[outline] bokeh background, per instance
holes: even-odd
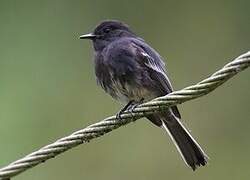
[[[117,19],[128,23],[135,32],[142,37],[160,53],[167,61],[168,71],[175,89],[179,89],[197,82],[214,72],[235,57],[250,49],[250,4],[250,0],[198,1],[146,1],[142,0],[126,1],[67,0],[21,1],[0,0],[0,7],[0,166],[3,166],[57,139],[117,112],[122,106],[107,95],[96,85],[93,69],[93,54],[91,42],[85,41],[79,41],[78,36],[92,30],[96,24],[105,19]],[[184,122],[190,129],[210,157],[209,165],[194,172],[186,167],[169,138],[160,130],[144,119],[113,132],[86,145],[80,146],[59,156],[16,177],[20,180],[65,179],[125,180],[130,179],[146,180],[157,179],[180,179],[191,180],[200,179],[204,180],[217,179],[249,179],[250,143],[250,112],[249,108],[250,92],[250,71],[246,70],[209,95],[179,106]]]

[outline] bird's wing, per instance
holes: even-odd
[[[150,72],[150,76],[151,78],[156,84],[159,91],[159,96],[162,96],[172,92],[173,88],[169,79],[166,72],[165,65],[160,56],[158,53],[143,41],[138,40],[134,39],[133,42],[133,47],[135,48],[135,52],[137,53],[138,60],[141,65],[142,66]],[[173,107],[172,108],[173,112],[176,116],[180,118],[180,114],[176,106],[175,106]]]

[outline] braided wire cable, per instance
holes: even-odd
[[[245,69],[250,66],[250,51],[246,52],[248,53],[243,54],[232,61],[206,79],[194,85],[185,88],[178,91],[175,91],[165,96],[159,97],[148,102],[142,104],[138,106],[131,112],[126,111],[122,113],[119,120],[116,119],[116,116],[112,116],[105,119],[73,133],[70,135],[60,139],[51,144],[47,145],[36,151],[0,169],[0,179],[9,179],[14,176],[22,172],[58,155],[80,144],[88,142],[93,139],[101,136],[111,131],[129,123],[147,115],[153,113],[157,111],[162,111],[167,108],[205,95],[209,93],[235,75],[239,72]]]

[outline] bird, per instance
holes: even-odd
[[[118,114],[118,116],[126,110],[131,110],[139,104],[149,101],[157,97],[166,95],[172,92],[173,88],[167,74],[166,68],[163,59],[158,52],[145,42],[145,40],[135,34],[126,23],[116,20],[104,20],[95,27],[94,31],[88,34],[81,35],[79,39],[88,39],[92,41],[94,52],[94,61],[97,84],[101,86],[104,90],[107,93],[117,100],[127,105],[125,105]],[[194,170],[198,167],[206,165],[208,157],[201,147],[191,135],[187,129],[181,122],[181,116],[178,107],[174,106],[169,108],[165,111],[146,116],[153,124],[167,132],[172,140],[185,163]]]

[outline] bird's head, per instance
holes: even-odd
[[[82,35],[81,34],[80,39],[89,39],[93,41],[93,44],[96,51],[101,50],[105,47],[110,43],[120,38],[125,37],[132,37],[136,35],[129,29],[128,25],[125,24],[119,21],[113,20],[108,20],[102,22],[98,25],[97,26],[93,32],[88,34]]]

